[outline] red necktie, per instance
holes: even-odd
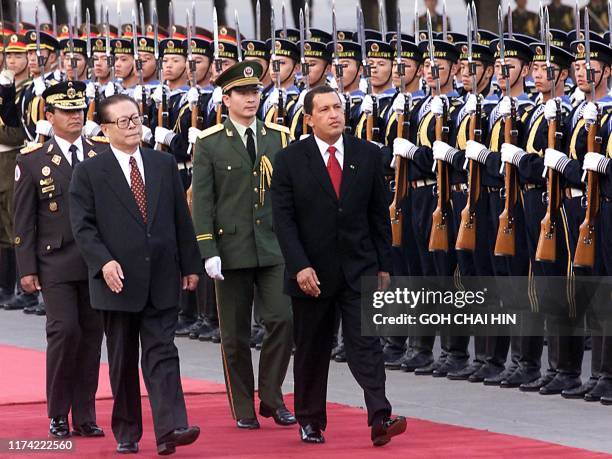
[[[327,169],[334,189],[338,198],[340,197],[340,190],[342,179],[342,169],[335,155],[337,149],[333,146],[329,146],[327,150],[329,154],[329,158],[327,164]]]
[[[147,218],[146,199],[145,188],[144,183],[135,159],[132,155],[129,160],[130,168],[130,175],[131,189],[141,214],[145,223],[147,223]]]

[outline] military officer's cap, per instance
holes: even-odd
[[[361,48],[359,44],[352,41],[338,41],[336,51],[339,59],[352,59],[361,62],[362,60]],[[333,41],[327,44],[328,51],[333,55]]]
[[[370,40],[383,41],[383,38],[382,33],[376,30],[370,29],[364,29],[364,34],[366,41]],[[353,32],[352,37],[353,41],[358,42],[359,42],[359,33],[357,32]]]
[[[51,106],[57,109],[66,110],[82,110],[87,108],[85,95],[86,85],[83,81],[65,81],[50,86],[43,92],[42,97],[47,105]]]
[[[168,30],[168,36],[174,39],[180,40],[184,40],[187,36],[187,30],[185,26],[177,25],[173,25],[171,30]]]
[[[572,42],[577,41],[584,41],[585,37],[585,34],[583,30],[579,32],[574,29],[567,34],[567,42],[571,44]],[[591,43],[595,41],[608,44],[610,42],[604,41],[602,36],[591,30],[589,36]]]
[[[213,41],[214,37],[214,34],[209,30],[199,26],[197,26],[195,30],[195,35],[191,37],[194,38],[198,38],[209,41],[209,42]]]
[[[261,89],[262,86],[260,80],[263,73],[263,67],[257,61],[249,60],[243,61],[233,65],[220,74],[214,83],[222,88],[223,92],[226,93],[230,90],[239,87],[244,88],[249,87],[253,87]]]
[[[220,59],[230,59],[238,61],[238,52],[236,43],[227,41],[219,41],[218,46],[218,54]],[[214,42],[212,45],[213,55],[214,53]]]
[[[286,35],[284,31],[285,30],[280,29],[275,31],[275,36],[276,38],[285,39],[289,41],[294,43],[298,43],[300,39],[300,34],[299,30],[291,28],[287,28],[286,31]]]
[[[145,32],[146,36],[150,38],[154,38],[155,34],[155,29],[153,24],[147,24],[145,28]],[[164,27],[158,26],[158,39],[160,40],[164,39],[168,37],[167,31]]]
[[[397,36],[397,32],[393,31],[388,31],[385,37],[385,41],[389,42],[389,43],[396,40]],[[404,41],[410,41],[414,42],[414,38],[411,34],[402,33],[401,36],[401,40]]]
[[[573,55],[565,49],[551,44],[550,49],[550,62],[559,66],[560,68],[565,69],[569,68],[573,60]],[[544,43],[531,43],[530,48],[533,54],[532,62],[546,62],[546,48]]]
[[[68,24],[60,24],[57,31],[56,38],[59,40],[70,37],[69,36],[69,28]],[[52,26],[47,29],[46,29],[41,26],[41,30],[46,32],[52,35],[54,35]]]
[[[255,57],[264,59],[269,61],[270,53],[270,49],[264,41],[258,40],[247,40],[243,41],[242,40],[243,57]]]
[[[590,41],[590,59],[600,61],[609,64],[612,62],[612,49],[605,42],[592,40],[594,41]],[[584,60],[586,56],[586,46],[584,41],[575,41],[570,44],[573,55],[573,60]]]
[[[198,37],[193,37],[191,41],[192,53],[193,55],[197,55],[206,56],[210,58],[214,57],[213,56],[211,41]],[[184,39],[182,45],[185,50],[189,49],[188,48],[188,39]]]
[[[132,40],[125,38],[117,38],[112,40],[111,41],[111,50],[114,55],[121,54],[133,55],[133,44]]]
[[[117,27],[113,25],[109,25],[108,29],[109,31],[108,35],[110,39],[118,38],[118,31]],[[100,24],[97,26],[98,34],[104,40],[107,34],[106,31],[106,25],[104,24]]]
[[[326,43],[320,42],[314,42],[309,40],[304,43],[304,55],[305,57],[322,59],[328,62],[331,60],[331,55],[327,48]]]
[[[159,51],[161,56],[170,55],[175,55],[186,56],[186,49],[183,45],[183,39],[173,38],[168,38],[163,40],[159,44]]]
[[[17,26],[17,32],[23,34],[25,34],[26,31],[31,30],[35,30],[35,25],[31,23],[23,21],[21,21]]]
[[[569,49],[569,45],[568,36],[567,32],[557,29],[550,29],[550,33],[551,39],[550,44],[560,48]]]
[[[532,59],[532,52],[527,44],[521,41],[516,39],[504,38],[505,58],[517,58],[525,62],[530,62]],[[489,47],[494,54],[495,59],[500,58],[500,40],[498,39],[492,41]]]
[[[476,36],[476,40],[478,43],[488,47],[492,41],[498,38],[497,34],[485,29],[479,29]]]
[[[297,45],[293,42],[285,39],[275,39],[275,54],[279,56],[285,56],[290,58],[294,60],[294,61],[298,61],[300,57],[300,52]],[[268,49],[272,49],[271,48],[272,39],[268,39],[266,43]]]
[[[333,39],[332,34],[331,34],[320,29],[313,28],[309,29],[310,35],[306,37],[307,40],[313,42],[319,42],[325,44],[330,43]]]
[[[467,36],[464,34],[459,33],[455,32],[447,32],[447,41],[452,44],[456,44],[460,42],[467,42]],[[437,36],[438,40],[443,40],[443,35],[442,33]]]
[[[435,39],[433,40],[434,52],[434,59],[442,59],[450,61],[454,63],[459,59],[459,52],[454,44],[440,40]],[[422,55],[424,61],[430,58],[429,46],[429,41],[421,41],[419,44],[419,49]]]
[[[419,44],[424,41],[427,41],[428,39],[428,32],[422,30],[418,32],[418,42]],[[436,39],[437,38],[437,34],[438,33],[434,32],[431,34],[433,35],[433,39]]]
[[[59,50],[60,46],[58,40],[50,34],[40,31],[40,49],[46,49],[53,52]],[[36,30],[28,30],[25,34],[25,38],[26,48],[28,51],[32,50],[36,50],[36,37],[37,35]]]
[[[138,49],[139,52],[143,52],[153,54],[155,53],[155,42],[153,38],[148,37],[141,35],[137,37]]]
[[[419,47],[415,44],[413,39],[410,35],[402,34],[403,39],[405,37],[410,38],[407,40],[402,39],[401,44],[401,57],[404,58],[414,60],[418,62],[422,62],[422,54],[419,50]],[[393,39],[390,44],[393,50],[393,58],[397,60],[397,54],[396,41],[397,40]]]
[[[124,38],[132,38],[134,33],[133,28],[131,23],[121,24],[121,37]],[[135,32],[138,33],[138,31]]]
[[[478,61],[489,64],[494,64],[495,60],[494,55],[489,46],[481,43],[472,43],[472,60]],[[468,60],[468,54],[469,48],[467,42],[457,42],[456,46],[460,54],[459,59],[462,60]]]
[[[105,53],[106,51],[106,41],[104,37],[96,37],[94,38],[90,38],[91,48],[91,52],[94,53]]]
[[[376,58],[392,60],[393,58],[393,48],[387,43],[382,41],[376,40],[366,40],[366,50],[368,58]]]
[[[25,37],[19,34],[13,33],[8,37],[6,45],[6,53],[26,53],[26,48]],[[0,44],[0,48],[2,47]]]
[[[337,40],[342,41],[351,41],[354,33],[353,31],[345,30],[337,30]],[[333,41],[333,36],[332,39]]]
[[[73,39],[74,49],[73,53],[82,55],[86,57],[87,53],[87,41],[83,39],[75,38]],[[68,55],[72,50],[70,44],[70,40],[65,38],[60,40],[60,47],[61,51]]]
[[[233,42],[237,43],[237,31],[233,28],[226,26],[220,26],[219,29],[219,40]],[[240,35],[241,40],[244,40],[245,38],[243,34]]]

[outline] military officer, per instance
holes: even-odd
[[[535,13],[526,9],[527,5],[527,0],[516,0],[516,7],[512,12],[512,16],[513,32],[522,34],[534,37],[538,34],[540,29],[539,16]],[[507,27],[508,20],[504,17],[504,21]]]
[[[432,30],[435,32],[443,32],[443,16],[436,11],[438,0],[425,0],[425,5],[427,9],[430,12],[432,21]],[[419,17],[419,30],[427,30],[427,16],[428,15],[424,14]],[[447,17],[447,30],[451,29],[450,21]]]
[[[222,354],[227,389],[232,415],[240,429],[259,429],[254,406],[254,383],[249,344],[253,298],[255,287],[262,299],[260,312],[266,329],[266,334],[261,348],[258,391],[261,402],[259,412],[263,417],[273,417],[277,424],[286,425],[294,424],[297,420],[284,406],[281,388],[291,355],[292,341],[292,318],[289,298],[282,293],[284,263],[273,228],[271,203],[269,194],[272,166],[276,153],[288,144],[289,132],[287,128],[255,119],[261,89],[260,80],[262,68],[257,62],[243,61],[223,72],[215,81],[223,90],[223,101],[228,109],[228,119],[223,123],[203,131],[195,145],[193,187],[193,216],[197,237],[207,273],[215,280],[221,335]]]
[[[49,433],[54,438],[67,438],[71,433],[67,416],[72,412],[73,435],[92,437],[104,436],[104,432],[96,425],[95,396],[98,382],[101,344],[103,332],[101,316],[90,307],[87,268],[76,246],[70,224],[70,214],[67,195],[74,165],[96,155],[94,144],[81,136],[85,107],[85,83],[67,81],[50,87],[42,94],[46,107],[46,116],[54,130],[54,136],[44,144],[38,144],[23,149],[15,169],[14,219],[17,264],[22,287],[28,293],[42,291],[47,307],[46,335],[47,339],[47,408],[50,421]]]
[[[549,15],[550,27],[552,29],[556,29],[564,31],[568,31],[575,28],[574,21],[574,12],[572,7],[562,4],[561,0],[554,0],[549,4],[547,6]]]

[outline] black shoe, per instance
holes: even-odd
[[[15,298],[14,292],[11,290],[7,289],[3,287],[0,287],[0,308],[4,308],[5,304],[11,301]]]
[[[191,427],[177,429],[159,439],[157,443],[157,449],[158,455],[168,455],[172,454],[176,451],[176,447],[188,445],[194,443],[200,435],[200,428],[197,426],[189,426]]]
[[[511,376],[501,381],[500,387],[505,388],[519,388],[522,384],[526,384],[535,381],[541,377],[540,371],[535,369],[529,370],[524,370],[519,368],[518,370],[514,372]]]
[[[417,368],[414,370],[414,374],[423,376],[426,375],[431,375],[445,363],[446,359],[447,358],[438,358],[437,360],[433,362],[426,366]]]
[[[330,357],[331,360],[335,360],[335,356],[339,353],[343,353],[344,351],[344,345],[341,343],[333,347],[332,350]]]
[[[204,321],[200,323],[198,327],[194,327],[190,332],[189,334],[189,338],[195,340],[199,340],[200,336],[209,334],[212,330],[212,328],[211,324],[206,321]],[[209,336],[206,340],[210,340]]]
[[[325,443],[325,439],[322,432],[319,428],[309,424],[304,426],[300,426],[299,433],[300,433],[300,437],[303,442],[310,443],[318,444]]]
[[[563,390],[561,394],[563,398],[570,399],[584,399],[586,394],[590,392],[594,389],[598,382],[598,378],[591,377],[582,385],[572,389]]]
[[[342,349],[336,353],[336,354],[333,360],[339,363],[343,363],[347,362],[346,353],[344,349],[344,346],[342,346]]]
[[[371,431],[371,439],[374,446],[382,446],[390,442],[392,437],[404,433],[407,425],[406,418],[402,416],[391,419],[392,418],[386,418],[381,421],[373,423]]]
[[[292,413],[283,405],[275,410],[262,403],[260,405],[259,414],[265,418],[273,418],[276,424],[284,426],[292,425],[297,423],[296,419]]]
[[[561,394],[563,390],[567,390],[575,388],[581,386],[582,382],[579,376],[571,376],[558,373],[548,384],[540,388],[539,393],[543,395],[552,395]]]
[[[518,370],[518,366],[510,366],[501,372],[496,375],[491,377],[487,377],[483,380],[483,384],[489,386],[500,386],[503,381],[511,377]]]
[[[210,325],[209,328],[199,335],[198,338],[201,341],[210,341],[214,343],[220,343],[221,339],[220,338],[220,331],[218,326],[214,326]]]
[[[74,426],[72,433],[72,435],[86,437],[101,437],[105,436],[103,429],[102,429],[94,423],[88,423],[78,426]]]
[[[409,358],[401,364],[400,370],[406,372],[412,372],[419,368],[426,367],[433,363],[433,357],[431,354],[421,353],[415,353]]]
[[[70,429],[68,420],[67,416],[57,416],[59,417],[52,418],[50,422],[49,433],[50,437],[61,439],[66,438],[70,436]]]
[[[610,379],[601,377],[598,381],[594,388],[589,392],[585,394],[584,399],[587,401],[600,401],[603,396],[607,398],[612,397],[612,380]]]
[[[458,360],[450,358],[451,359],[447,358],[443,364],[433,371],[432,376],[435,377],[447,377],[448,373],[453,372],[460,371],[468,366],[467,361],[465,360]]]
[[[607,406],[612,405],[612,395],[608,396],[605,396],[601,397],[600,402],[602,405],[606,405]]]
[[[238,428],[251,430],[258,429],[260,428],[260,424],[256,418],[242,418],[237,420],[237,426]]]
[[[180,327],[177,326],[175,333],[175,336],[180,337],[190,337],[195,330],[199,330],[202,326],[203,322],[202,318],[198,318],[194,323],[190,324],[185,323]]]
[[[4,303],[4,310],[16,310],[33,307],[38,304],[38,299],[37,295],[31,294],[26,294],[22,293],[12,297],[13,299]]]
[[[492,378],[501,373],[505,368],[494,365],[486,364],[486,363],[481,366],[481,368],[468,377],[468,381],[474,383],[479,383],[483,381],[488,378]]]
[[[33,313],[35,315],[41,316],[45,316],[46,314],[46,307],[44,303],[42,302],[41,302],[34,306]]]
[[[251,348],[255,348],[263,342],[263,340],[265,333],[265,328],[261,326],[257,326],[259,327],[252,327],[251,332],[251,334],[249,344]]]
[[[525,392],[538,392],[541,388],[545,386],[552,381],[555,375],[554,373],[546,373],[536,380],[529,383],[524,383],[519,386],[519,390]]]
[[[385,362],[384,364],[386,369],[391,370],[399,370],[401,369],[401,365],[409,360],[412,354],[408,355],[409,354],[405,354],[398,358],[398,359],[386,361]]]
[[[117,447],[116,452],[120,454],[134,454],[138,453],[139,450],[137,442],[120,442]]]
[[[473,374],[480,369],[483,365],[483,363],[479,361],[474,361],[462,369],[458,371],[447,372],[447,378],[450,380],[468,380],[469,376]]]

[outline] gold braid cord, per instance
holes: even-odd
[[[259,196],[260,206],[264,206],[265,195],[265,191],[266,187],[270,189],[273,170],[272,164],[266,155],[262,155],[260,162],[260,183]]]

